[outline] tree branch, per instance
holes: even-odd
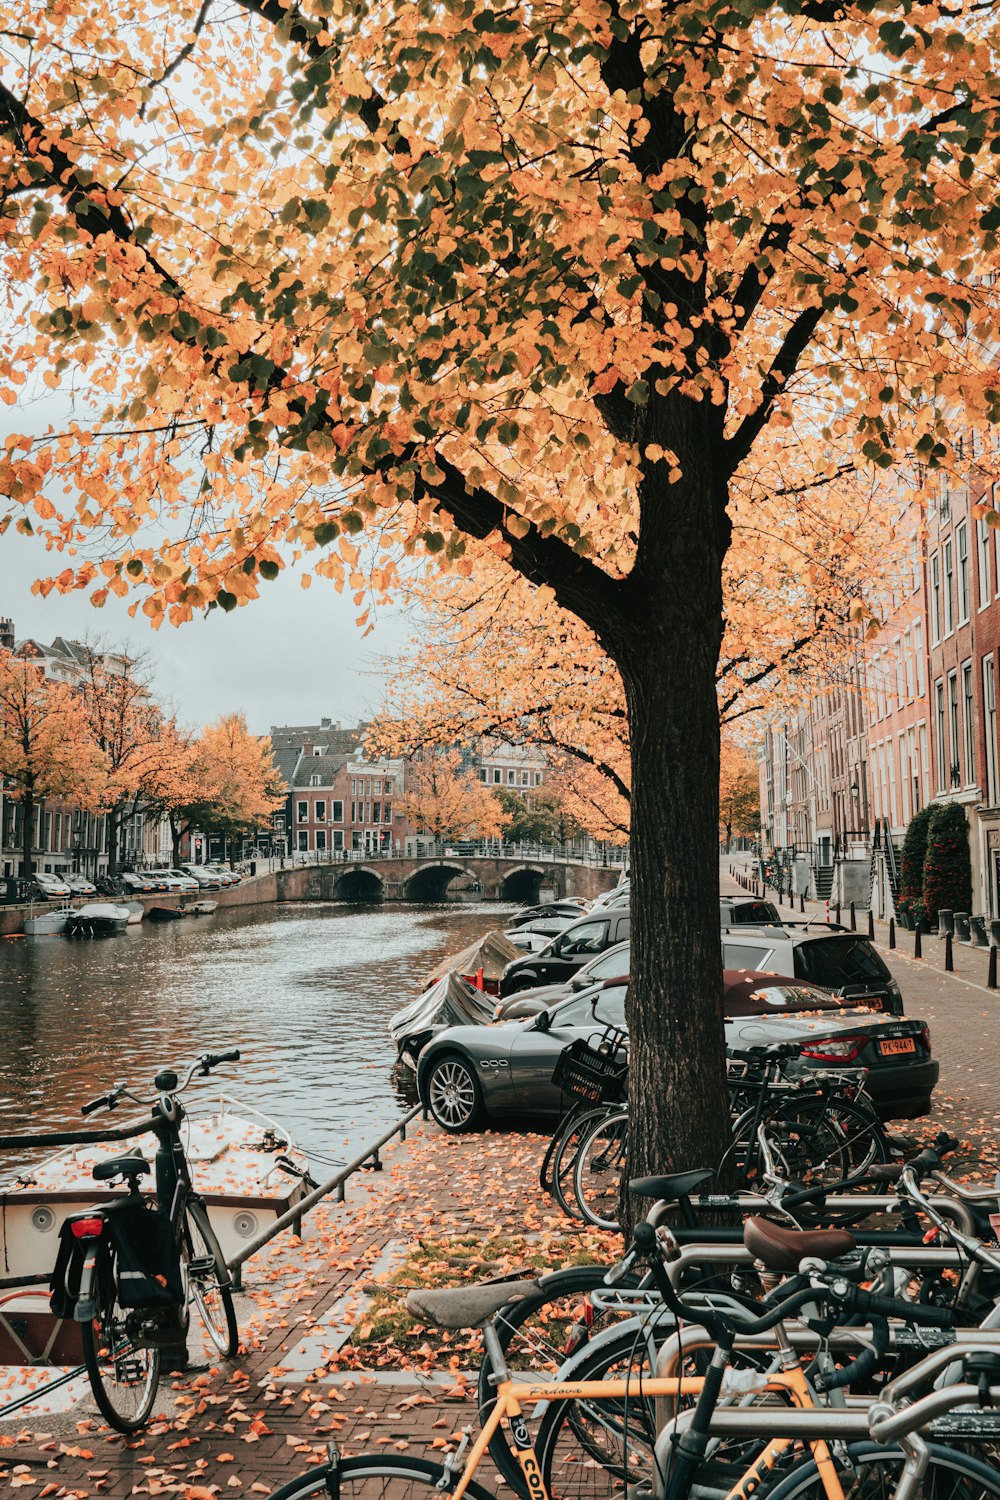
[[[787,385],[825,312],[825,308],[821,305],[803,309],[794,320],[762,383],[761,398],[756,408],[746,416],[733,436],[724,443],[724,465],[727,476],[731,476],[750,452],[755,440],[770,418],[775,400]]]

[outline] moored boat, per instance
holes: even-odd
[[[54,1266],[61,1222],[70,1214],[121,1195],[92,1180],[93,1165],[122,1151],[112,1143],[66,1148],[29,1169],[22,1169],[15,1181],[0,1187],[0,1365],[36,1363],[39,1357],[79,1363],[79,1326],[67,1322],[58,1327],[48,1308],[48,1296],[26,1287],[6,1295],[2,1284],[30,1278],[46,1279]],[[313,1185],[304,1158],[280,1126],[250,1106],[223,1095],[218,1110],[207,1116],[186,1119],[186,1151],[198,1191],[205,1197],[211,1221],[227,1261],[260,1230],[302,1199]],[[155,1139],[139,1136],[132,1149],[153,1152]],[[18,1339],[9,1338],[8,1322],[18,1331]],[[48,1355],[44,1354],[54,1334],[57,1341]],[[307,1234],[310,1220],[303,1219],[303,1232]]]
[[[146,914],[149,921],[160,922],[179,920],[193,913],[182,907],[178,907],[154,905],[150,906]]]
[[[128,919],[128,925],[133,925],[142,921],[145,914],[145,908],[142,902],[136,901],[125,901],[120,904],[126,908],[129,914]]]
[[[218,902],[213,900],[200,900],[191,904],[188,910],[198,915],[209,915],[215,912],[218,906]]]
[[[128,908],[111,902],[91,902],[80,907],[70,916],[65,929],[67,937],[94,937],[116,935],[124,931],[128,923],[130,915]]]
[[[69,920],[76,914],[76,909],[67,905],[55,910],[46,910],[26,917],[24,921],[24,932],[27,937],[34,937],[65,934]]]

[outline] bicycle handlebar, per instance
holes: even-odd
[[[223,1063],[240,1060],[241,1054],[239,1048],[232,1048],[224,1052],[216,1053],[206,1053],[198,1057],[189,1067],[183,1082],[179,1082],[168,1092],[177,1094],[187,1088],[197,1073],[205,1077],[216,1067]],[[86,1116],[102,1108],[112,1110],[116,1108],[120,1097],[132,1098],[135,1102],[140,1103],[124,1084],[117,1085],[106,1094],[90,1101],[81,1108],[81,1114]]]
[[[890,1344],[890,1332],[888,1322],[881,1316],[873,1315],[871,1319],[873,1334],[872,1344],[853,1360],[839,1370],[828,1372],[821,1371],[816,1374],[813,1383],[818,1392],[827,1393],[862,1380],[866,1380],[875,1373]]]

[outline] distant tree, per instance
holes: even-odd
[[[498,837],[508,825],[509,816],[494,793],[469,769],[464,766],[458,749],[428,749],[412,762],[407,771],[405,792],[397,801],[397,811],[404,816],[416,831],[438,839],[489,838]]]
[[[936,809],[929,805],[918,810],[908,824],[901,851],[900,866],[900,890],[895,905],[897,914],[909,916],[915,923],[919,920],[926,922],[927,916],[923,893],[924,867],[930,822]]]
[[[250,734],[243,713],[226,714],[207,727],[191,749],[191,777],[192,799],[171,809],[171,829],[176,855],[179,860],[179,844],[184,832],[197,825],[220,833],[232,859],[232,841],[268,822],[283,803],[287,789],[274,764],[270,737]]]
[[[503,834],[512,843],[560,844],[571,838],[579,837],[585,830],[579,821],[568,809],[563,795],[559,786],[547,785],[542,788],[524,793],[507,788],[497,788],[497,795],[502,808],[510,820]]]
[[[37,662],[0,651],[0,775],[5,779],[5,794],[21,805],[21,875],[28,880],[34,875],[33,840],[38,805],[47,797],[68,796],[85,806],[97,807],[105,765],[103,755],[89,733],[87,718],[79,694],[70,686],[49,681]]]
[[[120,859],[121,830],[124,819],[136,814],[153,815],[172,794],[171,789],[184,770],[184,748],[174,725],[153,698],[142,657],[93,647],[88,652],[81,692],[89,734],[103,752],[105,772],[100,804],[106,813],[108,874],[115,875]]]
[[[923,899],[928,921],[934,924],[941,909],[967,912],[971,911],[971,860],[968,833],[968,822],[963,808],[956,803],[946,803],[934,807],[929,825],[923,871]]]
[[[744,748],[730,741],[723,740],[720,757],[720,830],[724,831],[728,852],[734,836],[750,836],[758,829],[760,816],[758,765]]]

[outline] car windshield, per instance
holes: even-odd
[[[552,1008],[552,1026],[557,1027],[583,1027],[595,1023],[625,1028],[625,1006],[626,986],[604,989],[592,988]]]
[[[795,975],[826,987],[835,988],[845,985],[868,985],[887,982],[891,979],[890,973],[878,954],[866,938],[833,935],[803,942],[795,947]]]
[[[728,919],[734,924],[763,924],[779,923],[780,917],[775,907],[769,902],[760,901],[734,904],[732,908],[731,915]],[[722,913],[725,917],[725,907]]]
[[[569,929],[558,939],[552,951],[561,956],[568,956],[602,952],[606,945],[608,930],[608,921],[590,921]]]
[[[596,981],[629,975],[630,957],[630,944],[626,942],[609,950],[596,959],[589,962],[585,967],[586,975]]]

